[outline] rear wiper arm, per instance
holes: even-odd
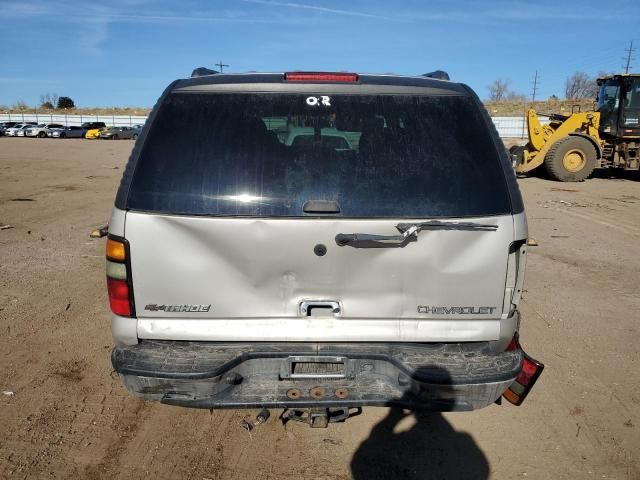
[[[445,222],[435,220],[426,222],[412,223],[400,223],[395,226],[401,234],[397,235],[380,235],[359,233],[345,234],[340,233],[336,235],[335,240],[339,246],[350,246],[356,248],[400,248],[404,247],[411,242],[417,241],[419,232],[423,230],[454,230],[477,231],[494,231],[498,229],[498,225],[490,224],[480,224],[469,222]]]

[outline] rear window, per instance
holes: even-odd
[[[507,187],[499,157],[479,107],[471,97],[462,95],[439,96],[263,94],[173,93],[165,99],[148,131],[133,174],[125,208],[151,212],[198,215],[271,216],[304,216],[303,205],[310,200],[336,201],[343,217],[454,217],[505,214],[511,210]]]

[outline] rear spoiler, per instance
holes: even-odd
[[[191,78],[195,78],[203,76],[212,75],[217,74],[218,72],[207,68],[205,67],[199,67],[197,68],[196,68],[192,71]]]
[[[450,77],[448,73],[442,70],[437,70],[435,71],[423,74],[422,76],[430,78],[432,78],[440,80],[445,80],[449,81]]]

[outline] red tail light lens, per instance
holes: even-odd
[[[544,365],[536,360],[529,356],[523,350],[523,360],[522,369],[517,378],[503,394],[504,399],[517,406],[521,405],[535,384],[544,369]],[[521,348],[518,339],[517,332],[506,351],[513,351]]]
[[[518,349],[520,347],[518,341],[518,333],[516,333],[510,342],[506,349],[506,351],[514,351]]]
[[[310,82],[314,81],[319,82],[348,82],[352,83],[358,81],[358,75],[354,73],[325,73],[303,72],[290,72],[285,74],[285,81],[306,81]]]
[[[107,242],[106,251],[107,260],[106,264],[108,293],[111,310],[115,314],[121,316],[131,317],[135,316],[131,278],[129,251],[129,245],[126,239],[110,235]]]
[[[111,309],[114,314],[122,316],[131,316],[131,311],[128,285],[126,281],[107,277],[107,284],[109,300]]]
[[[533,361],[529,358],[525,356],[521,373],[519,375],[516,380],[519,383],[523,385],[528,385],[537,372],[537,362]]]

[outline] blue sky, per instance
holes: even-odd
[[[637,47],[634,71],[640,71],[640,2],[623,0],[566,2],[542,0],[536,2],[520,0],[480,1],[465,0],[407,1],[375,1],[301,0],[297,1],[243,0],[180,1],[120,0],[82,2],[47,0],[0,0],[0,105],[12,105],[19,99],[35,106],[41,93],[51,92],[72,97],[78,106],[152,106],[164,87],[173,79],[188,76],[195,66],[211,66],[220,59],[230,65],[229,71],[343,70],[363,72],[418,74],[437,69],[447,70],[454,80],[467,83],[485,99],[488,85],[496,78],[508,79],[514,91],[530,94],[535,69],[540,77],[539,97],[563,94],[565,77],[578,70],[594,75],[601,71],[619,71],[630,39]]]

